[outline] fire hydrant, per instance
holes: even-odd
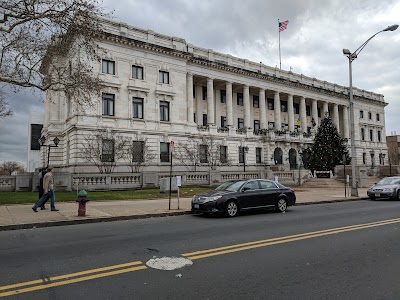
[[[79,203],[78,212],[78,216],[85,216],[86,214],[86,203],[90,201],[90,200],[87,199],[87,192],[84,190],[80,190],[78,194],[78,199],[75,201]]]

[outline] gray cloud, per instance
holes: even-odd
[[[399,23],[400,3],[396,0],[364,0],[333,0],[329,1],[311,0],[290,0],[272,1],[250,0],[246,1],[238,0],[203,1],[181,0],[162,1],[158,0],[121,0],[117,1],[103,0],[108,10],[114,10],[114,19],[139,28],[150,29],[163,34],[184,38],[188,43],[245,58],[272,66],[279,65],[278,42],[278,17],[281,21],[289,20],[289,27],[281,33],[282,69],[289,70],[291,66],[294,72],[346,86],[348,85],[348,59],[341,54],[344,47],[353,51],[372,35],[390,25]],[[353,84],[358,88],[384,94],[386,101],[390,104],[385,108],[387,133],[400,129],[397,119],[400,112],[400,104],[397,100],[399,93],[400,73],[397,68],[400,63],[400,29],[394,32],[381,33],[372,40],[353,63]],[[42,95],[18,94],[9,94],[15,116],[11,119],[0,121],[0,160],[11,160],[26,161],[26,148],[28,116],[30,111],[43,109],[39,100]]]

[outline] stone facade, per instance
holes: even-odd
[[[342,86],[236,57],[195,46],[180,38],[172,37],[110,21],[104,20],[104,35],[97,41],[104,50],[103,60],[93,65],[93,69],[105,83],[103,98],[84,113],[80,112],[61,95],[48,93],[45,102],[44,134],[49,141],[56,136],[61,140],[58,148],[52,149],[50,164],[71,172],[95,172],[97,168],[83,160],[80,154],[85,136],[100,131],[105,132],[111,137],[116,134],[130,137],[134,140],[145,140],[148,148],[156,154],[156,158],[147,164],[144,171],[155,172],[168,171],[169,161],[161,162],[160,150],[174,140],[175,147],[190,140],[199,139],[203,136],[212,136],[225,146],[231,165],[222,167],[224,171],[243,169],[243,164],[239,159],[239,147],[246,147],[245,162],[249,170],[257,170],[269,165],[285,170],[298,167],[300,159],[300,150],[304,153],[303,160],[307,161],[307,148],[311,146],[315,132],[322,118],[328,113],[332,118],[342,136],[350,138],[348,87]],[[369,164],[372,157],[368,153],[387,153],[385,133],[384,96],[363,90],[354,89],[356,164]],[[122,172],[127,171],[126,164],[120,160],[115,171]],[[179,169],[179,162],[174,161],[174,165]],[[69,63],[68,58],[64,58],[65,65]]]

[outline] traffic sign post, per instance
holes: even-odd
[[[181,176],[176,176],[177,189],[178,197],[178,211],[180,208],[179,206],[180,202],[180,192],[181,180]]]

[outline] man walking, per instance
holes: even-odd
[[[47,170],[47,168],[43,168],[39,170],[39,174],[38,176],[39,180],[38,187],[39,195],[39,199],[42,198],[42,197],[44,193],[43,184],[44,175],[46,174]],[[44,201],[41,206],[41,210],[45,210],[45,203],[47,202],[48,198],[48,196]]]
[[[48,165],[47,172],[44,176],[43,181],[43,191],[44,189],[43,195],[35,204],[32,208],[33,212],[37,212],[37,208],[43,204],[47,199],[49,197],[51,200],[51,211],[59,211],[59,210],[55,208],[55,202],[54,187],[53,172],[52,174],[53,167],[49,166]]]

